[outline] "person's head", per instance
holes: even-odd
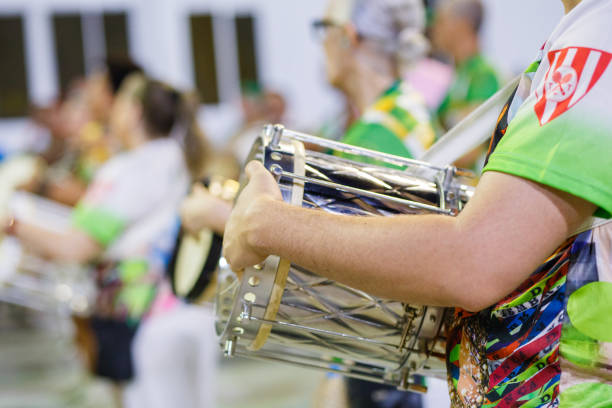
[[[84,80],[77,80],[71,83],[59,108],[59,132],[69,141],[71,145],[80,147],[82,132],[84,128],[91,119],[91,113],[86,102],[87,100],[87,82]]]
[[[264,94],[264,100],[266,108],[266,121],[272,123],[279,123],[283,121],[284,113],[285,115],[286,105],[285,98],[280,93],[272,91],[266,91]]]
[[[117,139],[120,144],[125,148],[129,149],[139,144],[142,138],[142,130],[140,124],[142,113],[142,96],[147,80],[144,75],[136,73],[131,75],[124,80],[114,99],[109,117],[109,128],[111,136]]]
[[[483,6],[480,0],[444,0],[437,8],[434,22],[431,29],[432,43],[436,49],[456,59],[460,59],[469,58],[478,51],[478,36],[483,20],[484,13]]]
[[[426,53],[428,45],[423,34],[425,23],[425,11],[421,0],[330,0],[325,18],[315,23],[315,27],[325,30],[324,46],[326,55],[326,64],[328,79],[331,84],[342,89],[346,87],[345,83],[356,69],[366,68],[367,70],[397,77],[402,66],[417,60]]]
[[[149,140],[164,138],[175,138],[182,148],[185,154],[186,164],[195,179],[199,177],[204,163],[209,153],[207,141],[197,122],[195,115],[199,104],[195,94],[184,94],[161,82],[149,79],[140,74],[133,74],[125,80],[113,105],[110,121],[110,129],[113,135],[119,139],[125,147],[129,149]]]
[[[261,121],[264,113],[263,100],[263,91],[261,85],[255,81],[246,81],[242,84],[241,101],[241,105],[244,122],[249,123]]]
[[[113,101],[123,82],[127,77],[134,73],[143,73],[142,68],[127,57],[108,57],[101,66],[101,67],[87,78],[87,86],[86,95],[88,108],[93,119],[104,121],[108,119]]]
[[[245,123],[253,123],[261,121],[276,123],[281,122],[285,112],[286,106],[284,97],[279,93],[263,88],[260,84],[253,82],[244,83],[241,98],[241,104]]]

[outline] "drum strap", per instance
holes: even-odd
[[[424,154],[419,160],[438,166],[445,166],[456,161],[459,158],[491,138],[493,132],[496,127],[500,113],[517,87],[523,75],[519,75],[472,112],[444,135],[428,150]]]
[[[575,231],[568,236],[568,238],[579,234],[588,230],[594,229],[603,226],[612,222],[612,218],[606,219],[598,217],[590,217]]]

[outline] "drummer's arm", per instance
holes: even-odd
[[[14,227],[11,232],[18,238],[23,245],[31,251],[42,256],[56,261],[82,263],[92,260],[102,253],[103,247],[84,232],[75,228],[70,228],[64,231],[57,231],[45,228],[37,225],[19,221],[17,220]]]
[[[594,205],[576,197],[521,178],[494,172],[485,173],[472,200],[457,217],[430,215],[387,217],[348,217],[295,207],[281,202],[273,180],[260,164],[248,166],[251,180],[238,202],[226,228],[225,254],[234,268],[259,262],[268,254],[276,254],[330,278],[379,296],[417,303],[460,307],[474,311],[481,310],[503,298],[528,277],[564,240],[575,229],[595,211]]]
[[[193,186],[192,193],[185,199],[181,205],[180,211],[181,221],[184,228],[192,233],[196,233],[201,230],[207,228],[223,236],[226,223],[232,210],[232,203],[214,195],[208,192],[209,191],[198,183]]]

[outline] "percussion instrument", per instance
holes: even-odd
[[[191,303],[201,303],[213,300],[216,284],[214,277],[218,262],[221,256],[222,243],[223,237],[209,229],[204,229],[195,234],[190,234],[182,229],[179,233],[174,252],[170,261],[168,270],[173,291],[177,296]],[[238,190],[238,182],[230,179],[224,180],[212,179],[203,183],[213,196],[229,201],[233,200]]]
[[[86,315],[90,313],[95,295],[95,287],[89,270],[77,264],[52,262],[30,253],[22,247],[17,238],[5,236],[0,243],[0,301],[17,305],[44,312],[55,310],[67,314]],[[55,231],[62,231],[71,227],[71,208],[40,197],[30,193],[18,191],[12,193],[6,206],[17,219]]]
[[[271,255],[261,264],[245,269],[241,278],[234,274],[223,259],[219,262],[216,307],[216,327],[226,354],[286,362],[308,367],[337,371],[344,375],[418,391],[424,391],[421,385],[413,383],[412,374],[446,378],[444,325],[447,309],[382,299],[318,275],[286,259]],[[291,204],[338,214],[369,216],[392,216],[400,214],[441,214],[451,216],[457,214],[472,195],[473,189],[462,179],[471,175],[452,166],[440,167],[417,161],[352,146],[284,129],[281,125],[267,125],[252,149],[249,159],[261,161],[277,179],[284,200]],[[329,153],[348,155],[356,160],[349,160]]]
[[[42,160],[34,156],[24,155],[12,157],[0,162],[0,218],[6,217],[9,203],[14,192],[20,187],[27,184],[41,171],[44,166]]]

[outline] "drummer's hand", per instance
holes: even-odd
[[[226,259],[234,271],[240,271],[246,267],[261,263],[269,254],[258,247],[258,236],[268,221],[262,214],[266,214],[267,204],[272,200],[282,201],[282,196],[277,183],[273,177],[260,162],[252,161],[246,166],[245,171],[248,179],[248,183],[243,190],[237,200],[226,227],[223,245],[223,252]]]
[[[5,213],[0,211],[0,236],[5,235],[15,235],[16,229],[16,224],[17,220],[12,215],[10,212]]]

